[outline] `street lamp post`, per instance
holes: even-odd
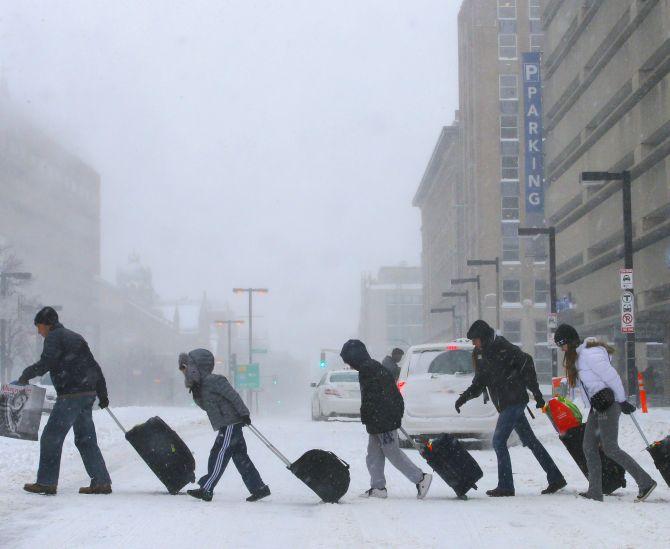
[[[0,378],[3,383],[9,382],[7,378],[8,369],[7,342],[7,319],[3,316],[0,320]],[[21,280],[31,280],[32,274],[28,272],[0,272],[0,299],[7,297],[8,289],[8,282],[10,278]]]
[[[248,293],[248,307],[249,315],[248,319],[249,333],[248,349],[249,365],[253,364],[253,346],[252,333],[253,318],[252,297],[254,293],[267,294],[269,289],[265,288],[233,288],[233,293]],[[247,390],[247,401],[251,406],[251,390]]]
[[[466,311],[466,324],[470,327],[469,306],[469,292],[470,291],[466,290],[462,292],[447,291],[449,292],[442,292],[442,297],[460,297],[465,299]]]
[[[554,316],[557,312],[556,308],[557,300],[556,277],[556,257],[555,234],[555,227],[518,227],[518,237],[545,235],[549,236],[549,258],[550,280],[550,311]],[[557,377],[558,371],[557,349],[552,346],[552,377]]]
[[[493,259],[467,259],[467,266],[475,267],[482,266],[495,266],[496,278],[496,318],[497,330],[501,331],[501,322],[500,313],[501,309],[500,304],[500,261],[498,256]]]
[[[227,365],[230,379],[233,386],[235,382],[235,372],[232,371],[232,347],[231,349],[232,341],[232,332],[231,334],[232,325],[242,325],[244,322],[244,320],[217,320],[213,322],[217,327],[227,326]]]
[[[482,320],[482,309],[481,290],[480,277],[479,273],[476,277],[464,278],[459,278],[451,279],[451,284],[456,285],[470,283],[475,283],[477,288],[478,314],[478,318]]]
[[[584,187],[595,187],[600,186],[610,181],[622,181],[622,202],[624,233],[624,268],[632,270],[634,265],[633,254],[633,242],[632,207],[631,176],[630,171],[626,170],[621,172],[581,172],[580,181]],[[628,393],[632,395],[638,395],[638,390],[635,345],[636,340],[635,331],[625,333],[625,347]],[[632,288],[628,291],[634,292]]]
[[[431,308],[430,312],[434,314],[437,313],[448,313],[448,312],[452,313],[452,327],[453,337],[455,340],[457,336],[456,333],[456,320],[460,321],[459,322],[459,331],[462,332],[462,326],[460,326],[461,317],[457,315],[455,311],[456,307],[452,306],[453,307],[439,307]]]

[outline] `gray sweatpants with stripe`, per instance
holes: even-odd
[[[639,488],[647,488],[652,484],[653,480],[632,457],[621,449],[618,444],[618,430],[621,411],[620,405],[615,402],[604,412],[598,412],[593,409],[589,412],[584,435],[583,448],[587,464],[589,480],[588,494],[599,498],[603,497],[602,486],[602,466],[599,451],[599,439],[605,455],[623,467],[635,480]]]
[[[423,474],[420,468],[415,465],[404,452],[400,449],[397,431],[391,431],[379,434],[370,434],[369,437],[366,461],[367,467],[371,477],[371,488],[382,489],[386,487],[386,479],[384,473],[385,463],[386,459],[405,476],[412,482],[416,484],[421,481]]]

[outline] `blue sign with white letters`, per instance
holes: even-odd
[[[544,182],[543,149],[542,108],[541,62],[539,52],[522,53],[522,71],[524,98],[525,167],[524,179],[525,189],[525,208],[527,213],[544,213]]]

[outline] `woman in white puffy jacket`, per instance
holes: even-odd
[[[618,446],[618,426],[620,413],[631,414],[636,408],[626,400],[626,395],[620,376],[610,363],[610,356],[615,350],[605,343],[589,338],[582,343],[575,328],[565,323],[557,328],[554,339],[556,343],[564,352],[564,364],[569,387],[580,390],[585,404],[590,407],[584,435],[583,447],[589,474],[589,489],[580,496],[598,501],[603,501],[602,482],[602,466],[599,453],[599,440],[605,454],[624,468],[636,481],[639,491],[636,501],[644,501],[656,487],[657,483],[646,473],[634,459]],[[613,402],[604,411],[599,411],[594,408],[594,402],[602,400],[608,389],[614,394]]]

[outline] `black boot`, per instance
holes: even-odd
[[[201,488],[195,489],[187,490],[187,494],[197,499],[200,499],[204,501],[209,502],[212,500],[213,494],[212,492],[207,492]]]
[[[541,491],[541,494],[552,494],[558,491],[566,486],[568,484],[564,478],[560,480],[549,484],[545,489]]]
[[[271,494],[269,487],[265,485],[256,492],[252,494],[248,497],[246,499],[247,502],[254,502],[264,498]]]
[[[490,497],[510,497],[515,496],[515,492],[512,488],[512,490],[505,490],[498,488],[494,488],[496,489],[489,490],[485,493]]]

